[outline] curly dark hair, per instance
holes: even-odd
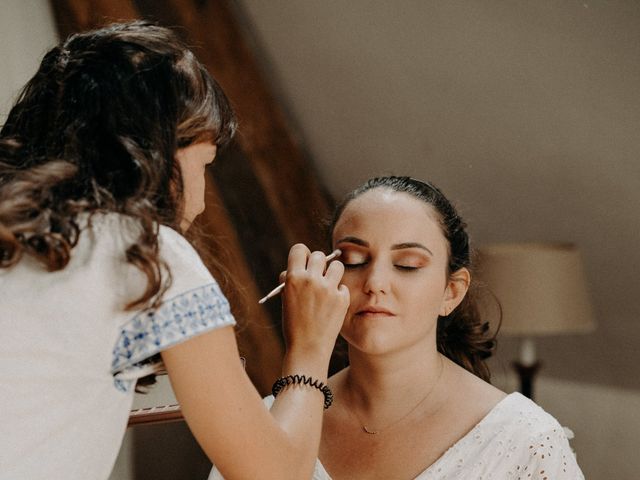
[[[25,86],[0,132],[0,268],[7,268],[17,263],[23,254],[33,255],[49,272],[65,268],[80,234],[78,219],[79,213],[116,212],[135,218],[140,228],[136,241],[126,249],[126,260],[141,270],[148,279],[144,294],[128,303],[127,309],[156,306],[171,282],[171,274],[158,256],[158,228],[163,224],[179,231],[182,205],[182,180],[175,156],[177,149],[199,142],[211,142],[221,147],[231,140],[236,128],[236,120],[229,102],[216,82],[172,31],[148,22],[136,21],[75,34],[46,53],[37,72]]]
[[[490,357],[495,349],[497,332],[490,333],[489,322],[482,320],[476,301],[476,282],[472,281],[468,291],[461,303],[446,316],[439,316],[437,324],[437,345],[438,351],[459,365],[486,381],[490,381],[490,372],[485,360]],[[407,194],[431,206],[437,214],[442,232],[449,245],[448,276],[464,267],[471,271],[472,267],[472,252],[465,224],[451,203],[438,188],[430,183],[403,176],[386,176],[373,178],[348,194],[337,206],[330,222],[328,231],[331,236],[340,217],[349,203],[366,192],[378,188],[382,188]]]

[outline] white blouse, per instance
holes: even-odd
[[[436,461],[412,480],[491,480],[584,480],[584,476],[578,466],[563,429],[554,418],[529,399],[518,393],[512,393],[499,402],[477,425],[451,447]],[[312,480],[332,480],[323,465],[317,459]],[[208,480],[219,480],[223,478],[214,466]],[[273,402],[273,397],[265,397],[264,403],[269,408]]]
[[[139,363],[167,348],[209,330],[235,324],[227,300],[191,245],[178,233],[166,227],[159,227],[160,258],[168,264],[174,279],[156,312],[125,311],[124,306],[145,290],[146,278],[137,268],[126,262],[125,250],[137,237],[132,219],[116,214],[96,214],[90,224],[81,219],[82,233],[66,268],[50,273],[26,254],[12,269],[0,269],[0,423],[3,432],[0,441],[0,479],[107,479],[114,463],[125,431],[137,379],[152,372],[158,366]]]

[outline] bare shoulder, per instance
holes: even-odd
[[[449,403],[449,408],[458,412],[465,412],[469,419],[473,421],[478,421],[488,414],[494,407],[507,397],[506,393],[461,367],[451,362],[452,373],[450,376],[448,388],[451,394]]]

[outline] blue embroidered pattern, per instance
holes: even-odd
[[[135,379],[131,380],[128,374],[126,379],[119,379],[118,375],[126,369],[139,368],[136,364],[175,344],[212,329],[235,324],[228,302],[216,282],[192,290],[167,300],[154,312],[142,312],[133,317],[122,329],[113,351],[111,371],[114,375],[114,382],[119,391],[128,391],[135,383]]]

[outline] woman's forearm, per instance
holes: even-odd
[[[288,386],[279,394],[270,413],[264,406],[258,394],[240,365],[233,329],[226,328],[202,335],[167,350],[162,354],[177,398],[191,430],[206,454],[227,480],[264,478],[293,479],[298,480],[311,477],[318,449],[322,423],[324,396],[319,390],[308,386]],[[303,374],[326,381],[328,358],[326,352],[289,353],[285,360],[283,373]]]

